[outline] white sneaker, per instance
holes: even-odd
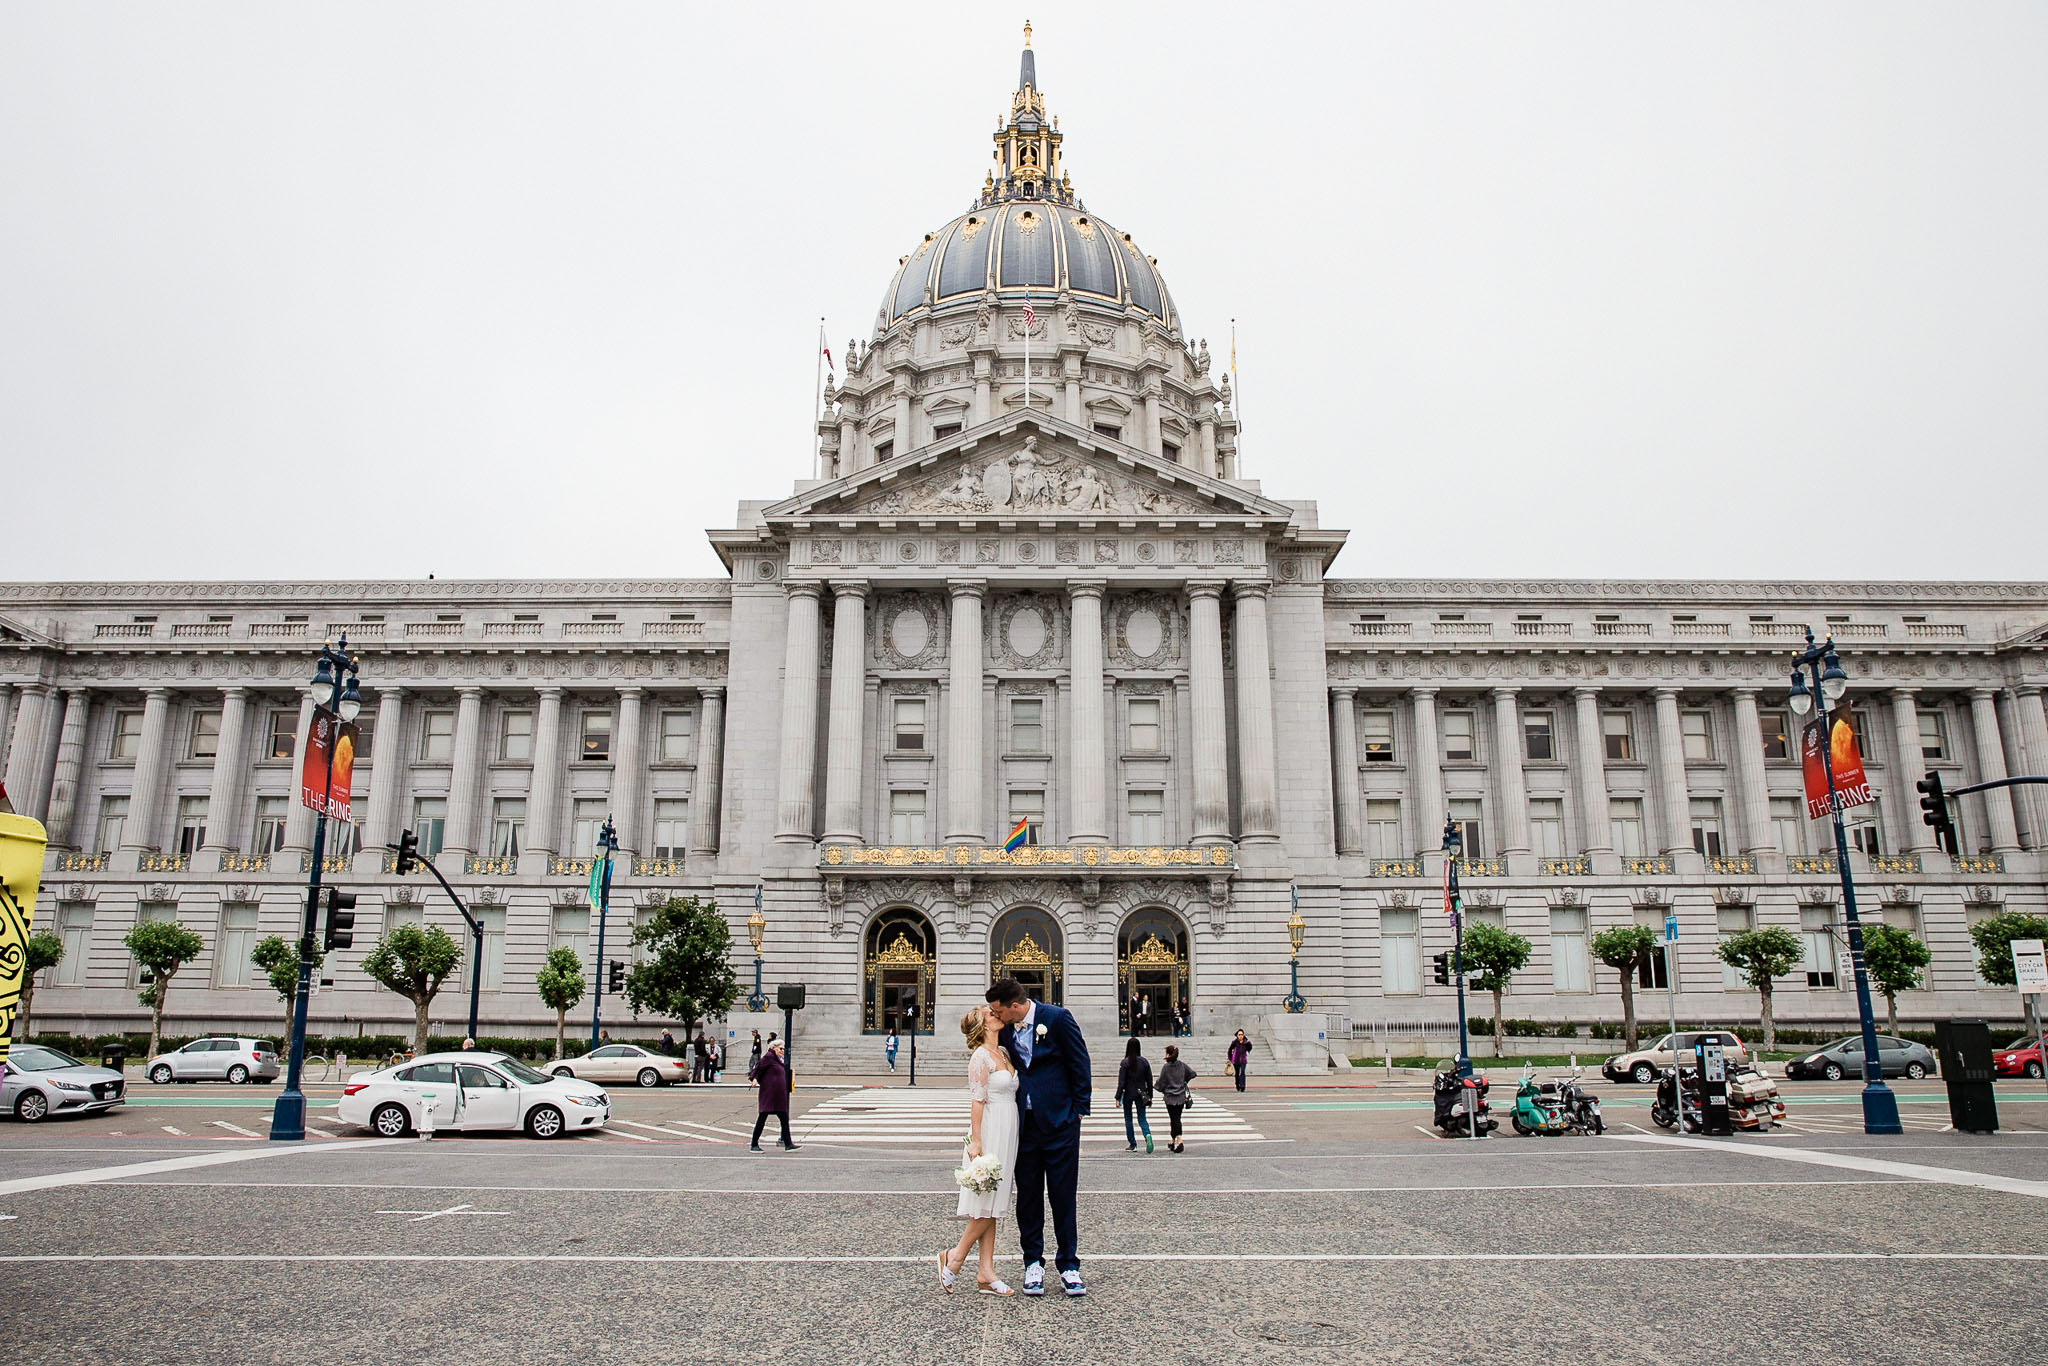
[[[1043,1273],[1043,1264],[1034,1262],[1028,1265],[1025,1270],[1022,1291],[1026,1296],[1042,1296],[1044,1292]]]
[[[1086,1288],[1078,1271],[1070,1269],[1061,1273],[1065,1293],[1070,1297],[1081,1297],[1087,1294]]]

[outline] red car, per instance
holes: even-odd
[[[2023,1076],[2034,1078],[2042,1077],[2045,1072],[2041,1038],[2026,1037],[2016,1040],[2006,1047],[1994,1050],[1993,1057],[1995,1075],[2003,1077]]]

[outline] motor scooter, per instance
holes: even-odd
[[[1525,1066],[1521,1076],[1511,1117],[1514,1130],[1523,1137],[1538,1134],[1549,1136],[1560,1135],[1565,1131],[1555,1083],[1538,1083],[1529,1067]]]
[[[1462,1077],[1453,1069],[1436,1073],[1433,1084],[1434,1102],[1434,1124],[1449,1137],[1484,1137],[1497,1127],[1497,1121],[1491,1117],[1487,1097],[1490,1087],[1484,1075],[1476,1072],[1469,1077]]]
[[[1598,1135],[1604,1132],[1604,1121],[1601,1114],[1600,1101],[1580,1084],[1581,1069],[1574,1066],[1569,1076],[1557,1082],[1557,1096],[1560,1116],[1567,1129],[1586,1135]]]

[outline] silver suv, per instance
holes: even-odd
[[[267,1040],[232,1037],[212,1037],[193,1041],[182,1048],[159,1055],[148,1062],[146,1074],[152,1083],[165,1084],[177,1081],[222,1080],[236,1084],[254,1081],[275,1081],[280,1074],[279,1060]]]

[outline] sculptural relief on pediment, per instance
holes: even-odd
[[[859,508],[868,513],[994,513],[1011,512],[1082,515],[1103,513],[1184,515],[1213,514],[1217,509],[1190,498],[1130,479],[1083,456],[1061,454],[1041,448],[1037,437],[1027,437],[1019,448],[990,458],[951,465],[922,481],[886,493]]]

